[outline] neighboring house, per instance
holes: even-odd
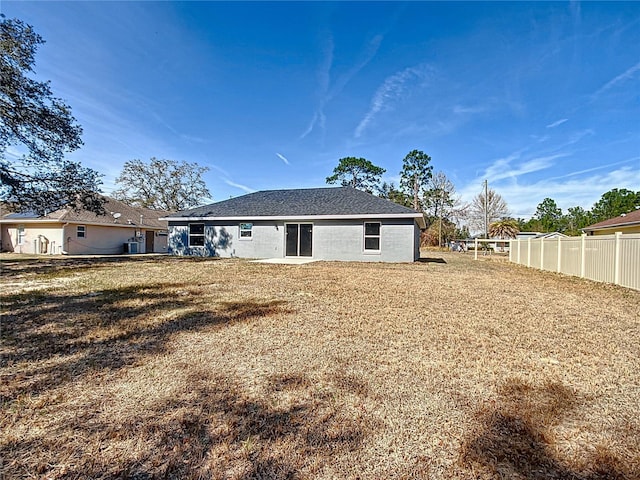
[[[64,208],[42,216],[22,213],[10,213],[1,217],[0,222],[2,245],[2,251],[21,253],[52,254],[111,254],[134,253],[167,253],[167,222],[159,219],[169,212],[132,207],[114,199],[106,197],[105,205],[106,215],[98,215],[85,210],[76,211],[70,208]]]
[[[374,261],[391,262],[411,262],[419,258],[420,229],[425,227],[423,215],[414,210],[350,187],[262,191],[166,216],[169,226],[169,253],[181,255],[258,258],[307,257],[319,260]]]
[[[628,233],[640,233],[640,209],[591,225],[582,229],[587,235],[609,235],[617,232]]]
[[[535,232],[520,232],[516,235],[516,239],[520,240],[533,239],[549,239],[561,237],[562,238],[567,238],[568,236],[560,232],[549,232],[545,233]]]

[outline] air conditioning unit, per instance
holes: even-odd
[[[124,243],[124,253],[127,254],[135,254],[139,253],[138,244],[137,242],[128,242]]]

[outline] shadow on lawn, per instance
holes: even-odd
[[[628,466],[604,447],[596,449],[597,454],[585,464],[576,464],[567,459],[560,458],[551,447],[555,440],[552,428],[560,423],[565,415],[577,407],[579,400],[575,392],[559,384],[548,384],[537,388],[520,382],[512,382],[501,389],[501,401],[494,406],[480,411],[479,415],[483,424],[483,429],[467,441],[463,447],[461,459],[464,470],[470,468],[478,478],[561,479],[590,480],[608,480],[637,478]],[[477,476],[480,471],[484,476]]]
[[[189,292],[198,285],[164,284],[155,286],[139,286],[107,290],[81,295],[58,295],[45,292],[31,292],[4,297],[4,307],[9,313],[3,315],[0,339],[5,353],[0,358],[1,364],[10,368],[12,364],[23,361],[26,365],[15,372],[4,373],[0,387],[0,402],[12,401],[24,394],[38,394],[79,378],[88,373],[121,368],[134,363],[144,356],[162,350],[174,334],[184,331],[218,327],[240,321],[248,321],[286,311],[283,301],[259,302],[255,301],[225,302],[198,304],[199,292]]]
[[[162,262],[166,263],[181,262],[212,261],[218,261],[219,258],[185,257],[179,257],[163,255],[144,254],[123,256],[117,255],[105,255],[92,257],[56,256],[52,257],[42,256],[35,258],[30,257],[24,258],[16,258],[2,259],[1,264],[2,275],[5,279],[34,274],[43,275],[62,275],[80,270],[104,268],[115,264],[128,263],[153,263]]]
[[[420,257],[417,261],[421,263],[433,263],[446,264],[447,262],[441,257]]]
[[[50,476],[54,478],[176,478],[290,479],[315,476],[338,455],[347,454],[361,448],[364,439],[372,430],[373,424],[369,419],[349,414],[340,400],[315,387],[303,374],[290,374],[272,377],[267,390],[258,395],[244,388],[228,376],[213,376],[199,370],[188,377],[188,389],[173,394],[171,399],[126,418],[107,418],[86,407],[76,417],[76,426],[60,424],[56,431],[47,433],[53,438],[61,439],[80,435],[84,443],[80,445],[66,445],[58,440],[55,447],[56,456],[67,459],[65,465],[48,460],[42,440],[6,446],[8,453],[13,448],[33,452],[29,457],[31,465],[21,467],[33,474]],[[118,461],[111,461],[108,456],[90,455],[89,449],[99,452],[114,451]],[[284,391],[294,395],[294,401],[277,402],[277,395]]]

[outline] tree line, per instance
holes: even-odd
[[[569,207],[565,214],[554,200],[547,197],[538,204],[535,213],[531,219],[525,220],[520,218],[516,219],[519,231],[560,232],[570,236],[580,235],[582,229],[590,225],[631,212],[640,208],[640,191],[635,191],[615,188],[603,194],[590,210],[585,210],[582,206]]]

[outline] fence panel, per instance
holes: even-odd
[[[578,237],[561,238],[560,249],[561,263],[560,272],[570,275],[577,276],[581,276],[581,248],[582,238]]]
[[[595,281],[619,284],[626,287],[640,290],[640,234],[623,234],[619,233],[614,235],[571,237],[557,239],[511,240],[509,261],[547,271],[559,271],[565,274],[587,278]]]
[[[619,284],[626,287],[640,290],[640,234],[627,234],[620,237],[620,256],[619,260],[620,264]]]
[[[615,237],[610,235],[594,236],[586,238],[585,253],[585,269],[584,276],[588,279],[601,282],[614,283],[615,247]]]
[[[556,272],[558,269],[558,243],[555,239],[551,241],[547,241],[543,243],[543,248],[542,269]]]
[[[537,268],[540,268],[541,262],[541,250],[542,240],[537,239],[530,241],[530,251],[529,266]]]

